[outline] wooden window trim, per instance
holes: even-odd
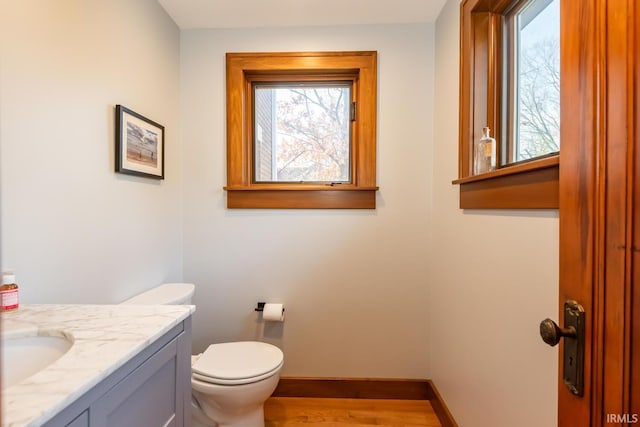
[[[299,208],[374,209],[376,200],[376,137],[377,53],[373,51],[360,52],[298,52],[276,53],[226,53],[227,104],[227,184],[224,188],[227,192],[227,208]],[[267,183],[254,182],[252,164],[253,160],[251,94],[251,82],[262,79],[273,81],[279,78],[296,79],[334,79],[351,73],[354,80],[354,95],[357,100],[357,119],[352,124],[352,182],[338,185],[326,184],[313,184]]]
[[[488,126],[495,131],[502,128],[502,74],[503,70],[502,33],[502,22],[514,0],[464,0],[461,5],[460,76],[459,164],[458,179],[452,183],[460,185],[460,209],[557,209],[559,204],[558,191],[559,155],[506,166],[484,174],[472,176],[473,154],[473,142],[476,135],[480,137],[483,127]],[[498,140],[497,158],[501,160],[500,144]]]

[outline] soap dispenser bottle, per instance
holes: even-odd
[[[8,311],[17,309],[19,306],[18,284],[17,286],[15,276],[12,272],[3,272],[2,279],[2,284],[0,287],[0,311]]]
[[[481,138],[475,142],[474,146],[473,161],[473,175],[489,172],[496,169],[496,140],[490,136],[490,127],[483,127],[483,134]]]

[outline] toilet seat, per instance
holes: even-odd
[[[283,364],[283,353],[279,348],[267,343],[251,341],[211,344],[195,361],[192,365],[192,377],[196,380],[212,384],[225,385],[237,385],[253,383],[269,377],[278,372]]]

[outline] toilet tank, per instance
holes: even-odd
[[[195,288],[195,285],[191,283],[166,283],[139,294],[121,303],[127,305],[182,305],[191,304]]]

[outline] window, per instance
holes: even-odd
[[[351,169],[350,165],[351,153],[351,96],[352,82],[316,82],[282,83],[256,83],[253,88],[254,112],[254,182],[285,182],[351,184]]]
[[[375,138],[376,134],[376,52],[328,52],[324,53],[227,53],[227,187],[227,207],[232,208],[375,208],[376,178]]]
[[[521,0],[494,2],[482,0],[464,0],[461,5],[460,102],[459,179],[453,182],[460,185],[460,208],[558,208],[559,128],[559,40],[560,36],[559,13],[559,0]],[[497,169],[489,172],[472,175],[474,141],[481,139],[483,127],[489,127],[496,140]]]
[[[505,148],[501,164],[505,165],[559,152],[560,146],[560,131],[559,127],[560,109],[560,88],[559,45],[560,32],[559,17],[559,0],[531,0],[518,2],[505,16],[505,70],[504,74],[507,78],[507,116],[503,119]]]

